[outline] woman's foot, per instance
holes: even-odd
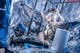
[[[50,45],[49,41],[47,40],[45,40],[44,43],[47,43],[45,44]]]

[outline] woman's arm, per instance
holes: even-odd
[[[41,14],[43,21],[46,21],[46,16],[44,12],[45,11],[41,11]]]
[[[63,24],[65,20],[64,19],[60,14],[57,9],[57,14],[56,12],[57,16],[61,19],[59,20],[61,21],[57,22],[57,25],[59,25]]]

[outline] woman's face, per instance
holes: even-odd
[[[56,13],[50,13],[52,12],[48,13],[47,18],[46,16],[47,22],[51,25],[53,25],[55,22],[56,20],[54,19],[58,17],[57,16]]]
[[[48,13],[47,17],[47,21],[50,21],[48,22],[53,21],[54,21],[54,15],[56,14],[52,13]]]

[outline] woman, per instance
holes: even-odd
[[[48,12],[48,14],[46,16],[43,11],[41,13],[43,20],[46,24],[46,27],[44,28],[47,28],[39,33],[39,38],[43,43],[47,43],[49,46],[49,40],[48,42],[49,37],[54,29],[55,28],[59,26],[64,23],[64,19],[60,14],[58,11],[58,10],[51,8],[53,9],[49,9]],[[59,16],[59,20],[57,22],[57,20]]]

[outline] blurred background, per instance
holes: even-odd
[[[79,23],[80,25],[79,21],[80,23],[80,0],[24,0],[26,1],[21,3],[26,3],[26,5],[30,8],[27,8],[28,13],[29,14],[25,16],[30,18],[26,21],[28,21],[31,22],[29,20],[31,19],[33,11],[37,11],[39,13],[34,13],[38,15],[39,15],[38,17],[40,17],[40,15],[40,14],[38,14],[42,11],[45,11],[47,15],[47,13],[48,9],[53,8],[58,9],[61,15],[64,17],[65,21],[65,22],[62,26],[62,27],[66,27],[65,24],[68,23],[69,21],[69,25],[67,24],[68,26],[68,30],[72,31],[70,32],[74,31],[74,30],[77,26],[76,33],[78,33],[78,35],[80,35],[79,32],[80,34],[80,28]],[[16,15],[17,10],[19,6],[18,3],[23,0],[0,0],[0,47],[2,48],[6,48],[7,47],[6,43],[6,39],[8,35],[8,30],[10,29],[8,29],[10,25],[9,26],[10,22],[10,21],[13,17],[15,13]],[[80,41],[78,41],[79,43],[79,45],[77,45],[79,50],[80,48]],[[79,53],[80,51],[76,52]],[[37,20],[41,21],[39,19]],[[75,44],[74,41],[73,44]],[[70,47],[69,50],[71,50]],[[25,30],[24,28],[23,31]],[[22,17],[21,19],[23,19]],[[16,20],[15,22],[17,22]],[[32,27],[34,27],[33,25]],[[80,37],[80,36],[77,36],[79,37]]]

